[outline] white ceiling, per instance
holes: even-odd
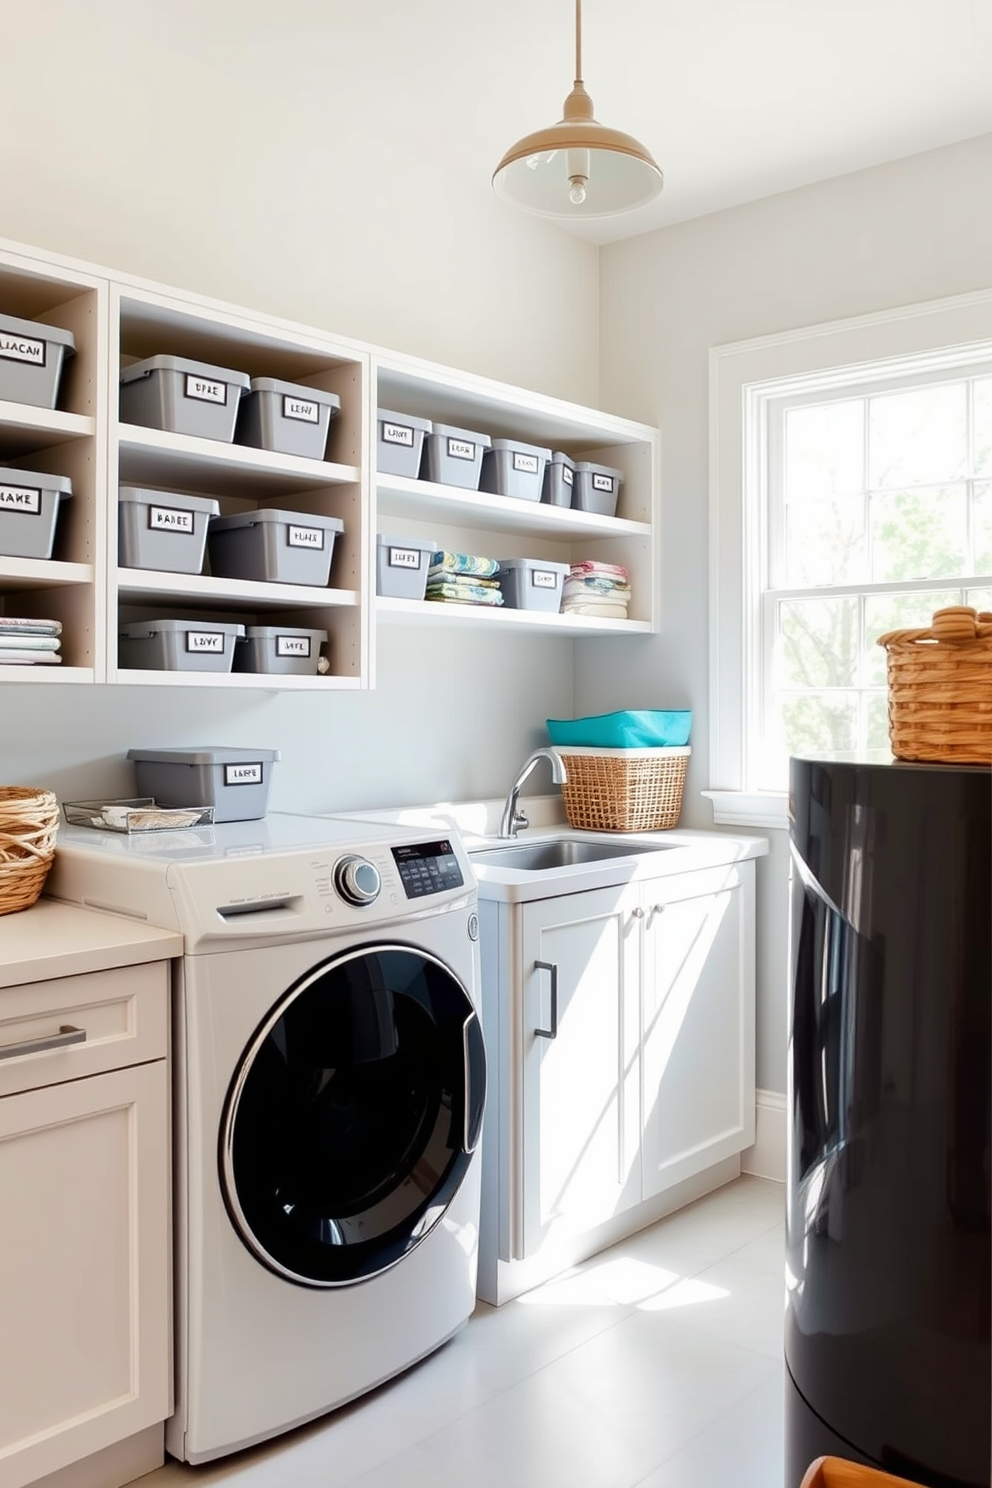
[[[992,0],[584,0],[584,75],[600,121],[634,134],[653,152],[666,177],[659,201],[633,214],[575,230],[594,242],[606,242],[992,131]],[[556,119],[572,80],[574,0],[313,0],[288,0],[339,35],[347,51],[364,34],[364,58],[376,57],[393,108],[407,94],[407,147],[425,130],[434,166],[462,175],[466,191],[487,182],[498,157],[519,136]]]

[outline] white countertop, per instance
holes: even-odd
[[[118,916],[106,914],[42,897],[31,908],[0,916],[0,988],[148,962],[182,955],[183,936],[173,931],[164,930]]]

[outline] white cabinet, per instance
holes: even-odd
[[[725,1182],[740,1152],[754,1141],[754,863],[742,861],[523,903],[481,900],[483,1003],[493,1096],[487,1116],[484,1202],[480,1262],[480,1296],[498,1304],[702,1192],[709,1171]]]
[[[0,1488],[17,1488],[88,1463],[92,1479],[110,1488],[163,1461],[163,1423],[172,1410],[168,1039],[169,963],[166,959],[20,983],[6,945],[0,968],[0,1442]],[[50,904],[23,913],[41,938],[82,923],[86,913]],[[104,921],[100,934],[112,936],[112,917],[87,917]]]

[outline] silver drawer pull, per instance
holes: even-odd
[[[558,1020],[558,964],[535,960],[534,965],[536,970],[547,970],[550,974],[550,1026],[546,1029],[538,1027],[534,1029],[534,1036],[553,1040],[557,1038]]]
[[[86,1041],[87,1035],[86,1030],[69,1025],[61,1025],[59,1033],[40,1038],[26,1040],[11,1044],[0,1046],[0,1060],[59,1049]]]

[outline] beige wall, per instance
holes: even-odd
[[[713,825],[708,805],[698,794],[708,782],[708,352],[715,345],[992,286],[992,135],[818,184],[610,246],[601,252],[602,404],[662,427],[662,634],[633,645],[611,642],[584,643],[577,655],[576,709],[634,706],[691,707],[694,712],[693,749],[685,821],[694,826]],[[786,1008],[785,948],[787,851],[778,841],[772,858],[759,866],[758,1084],[784,1091]]]
[[[496,202],[488,171],[499,154],[499,119],[480,141],[474,59],[437,44],[452,7],[437,0],[391,7],[335,0],[0,0],[5,77],[0,134],[0,235],[593,405],[598,399],[598,250]],[[0,774],[8,782],[45,783],[67,796],[134,789],[122,755],[134,744],[236,743],[283,748],[271,803],[278,808],[327,810],[503,793],[519,761],[544,737],[543,719],[571,709],[572,643],[389,628],[381,639],[377,690],[370,695],[208,694],[190,689],[6,687],[0,712]],[[455,145],[455,168],[442,173],[432,162],[432,142],[443,136]]]

